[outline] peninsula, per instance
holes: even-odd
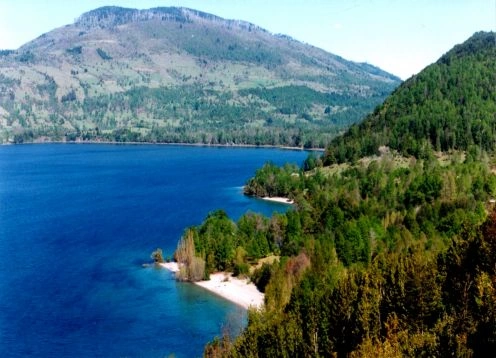
[[[222,272],[218,272],[210,275],[210,280],[193,282],[197,285],[246,309],[251,308],[258,308],[262,306],[264,302],[264,294],[258,290],[256,286],[247,279],[236,278],[232,276],[232,273]],[[161,263],[161,266],[174,273],[178,272],[179,268],[176,262]]]

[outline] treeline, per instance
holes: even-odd
[[[300,182],[294,192],[297,208],[281,216],[287,224],[281,227],[277,247],[282,259],[264,272],[266,300],[265,310],[249,313],[249,323],[245,332],[232,343],[227,337],[217,339],[206,348],[207,356],[367,356],[372,354],[387,357],[469,355],[491,350],[496,339],[495,323],[496,311],[495,271],[492,243],[495,239],[487,234],[496,223],[493,216],[486,221],[486,210],[491,208],[490,201],[496,193],[496,180],[490,171],[487,158],[482,151],[467,154],[459,153],[440,160],[431,156],[425,160],[384,155],[376,160],[364,159],[355,164],[321,168],[297,177]],[[282,178],[287,174],[281,169]]]
[[[425,250],[426,240],[420,240],[408,243],[395,251],[384,252],[374,256],[367,267],[353,266],[345,269],[335,257],[322,254],[320,245],[306,251],[311,264],[298,276],[294,276],[294,262],[289,260],[278,268],[273,277],[278,277],[280,281],[271,280],[266,290],[268,308],[266,312],[250,311],[248,328],[232,345],[226,338],[216,340],[205,349],[206,356],[256,357],[262,356],[347,357],[371,357],[486,356],[496,348],[496,292],[494,284],[496,277],[494,253],[496,249],[496,214],[492,215],[481,228],[467,228],[445,251]],[[291,292],[288,302],[277,310],[278,300],[271,304],[276,281],[281,292]],[[291,291],[286,288],[291,280],[296,281]]]
[[[303,86],[291,86],[234,91],[223,90],[201,85],[187,85],[170,88],[166,87],[157,88],[137,87],[124,92],[84,97],[72,88],[58,100],[56,96],[57,85],[48,75],[45,83],[37,86],[36,90],[45,100],[36,102],[36,111],[30,103],[15,104],[8,96],[0,97],[0,104],[10,112],[7,122],[8,126],[20,125],[24,128],[33,128],[32,133],[42,129],[50,139],[64,130],[67,140],[81,139],[129,142],[228,144],[269,145],[314,148],[324,148],[331,140],[351,124],[356,122],[375,106],[385,96],[352,96],[325,94]],[[37,113],[40,108],[49,113],[48,124],[39,126],[43,119]],[[15,134],[23,135],[23,130],[18,129]]]
[[[335,93],[325,93],[317,91],[305,86],[283,86],[285,87],[267,88],[252,88],[239,91],[241,95],[254,95],[267,102],[276,108],[279,113],[288,115],[293,114],[301,116],[309,120],[313,119],[310,113],[313,113],[312,106],[317,103],[327,105],[323,112],[331,117],[331,110],[330,106],[335,107],[336,112],[344,111],[348,108],[353,108],[364,112],[365,114],[373,108],[373,103],[378,103],[382,98],[388,94],[387,92],[383,93],[378,92],[376,96],[369,97],[358,94],[346,95]],[[314,119],[321,119],[321,115]]]
[[[281,167],[269,162],[267,163],[261,168],[257,170],[254,177],[248,180],[244,188],[244,194],[251,196],[262,197],[285,197],[292,199],[297,189],[301,189],[302,180],[299,178],[303,174],[299,166],[287,164]]]
[[[136,88],[126,92],[84,99],[83,109],[86,119],[92,121],[111,138],[119,131],[128,129],[136,141],[177,142],[213,144],[227,144],[284,145],[300,147],[325,147],[331,139],[372,109],[382,98],[364,98],[352,100],[344,96],[328,96],[303,86],[288,86],[276,89],[242,90],[238,92],[224,92],[193,85],[173,88]],[[272,107],[267,107],[264,102],[267,97],[273,97],[272,92],[277,92],[278,101]],[[327,107],[341,108],[335,113],[326,111]],[[287,111],[288,102],[294,107]],[[313,108],[321,108],[319,113]],[[122,128],[123,122],[127,124]]]
[[[426,236],[431,243],[437,242],[441,243],[459,232],[467,221],[473,224],[480,223],[485,214],[485,205],[496,192],[496,177],[490,172],[486,155],[481,151],[467,154],[455,154],[442,160],[432,157],[427,160],[409,159],[388,155],[374,159],[365,159],[353,166],[344,165],[327,168],[318,168],[311,172],[297,174],[294,167],[279,168],[269,163],[257,172],[254,178],[248,181],[245,191],[258,190],[265,194],[273,192],[280,196],[290,196],[296,200],[297,209],[285,215],[298,215],[296,236],[302,239],[308,233],[312,237],[319,235],[333,243],[338,258],[347,265],[359,262],[367,263],[374,251],[388,250],[394,248],[400,238],[407,234],[412,237]],[[290,246],[281,246],[282,252],[297,254],[303,246],[291,247],[297,243],[303,244],[301,240],[282,240]]]
[[[227,337],[217,338],[206,347],[204,355],[238,357],[281,356],[323,357],[484,356],[496,350],[496,178],[491,170],[495,141],[496,83],[493,79],[496,72],[494,33],[478,33],[466,42],[450,51],[436,63],[403,84],[361,124],[352,126],[345,134],[332,141],[323,158],[309,157],[305,163],[306,173],[266,164],[247,184],[245,191],[250,194],[291,196],[295,201],[295,209],[285,214],[288,224],[282,232],[279,249],[281,260],[253,277],[264,277],[265,306],[263,310],[249,312],[248,327],[234,342]]]
[[[387,146],[403,154],[422,157],[429,148],[437,151],[466,150],[475,145],[487,151],[493,151],[496,147],[496,82],[494,78],[496,71],[496,54],[495,33],[480,33],[476,34],[464,43],[457,46],[446,54],[438,61],[404,83],[380,106],[360,124],[353,125],[344,135],[333,140],[328,147],[324,162],[330,164],[356,160],[364,156],[376,154],[380,146]]]
[[[223,210],[219,210],[209,214],[205,220],[200,226],[188,228],[179,243],[174,256],[175,260],[184,266],[184,275],[180,273],[180,278],[195,281],[209,278],[211,273],[219,271],[229,271],[236,275],[249,275],[249,265],[257,262],[257,260],[270,254],[279,254],[282,243],[282,235],[289,224],[286,216],[278,214],[269,219],[259,214],[253,213],[244,214],[237,222],[232,221]],[[191,263],[196,260],[197,270],[193,269]],[[198,267],[203,264],[203,269]]]

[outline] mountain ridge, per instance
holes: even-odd
[[[84,13],[72,24],[61,27],[44,34],[15,50],[0,52],[0,141],[32,140],[43,136],[61,140],[77,138],[112,140],[162,142],[183,142],[213,144],[261,144],[323,147],[331,137],[372,109],[400,82],[398,78],[371,65],[355,63],[283,35],[276,35],[248,22],[223,19],[217,16],[185,8],[159,8],[140,10],[115,7],[104,7]],[[292,94],[291,100],[283,100],[286,92]],[[241,133],[233,134],[233,127]]]
[[[252,29],[265,32],[269,32],[268,31],[256,25],[246,21],[240,20],[224,19],[218,16],[194,9],[183,7],[158,7],[147,9],[136,9],[113,6],[105,6],[83,13],[75,22],[75,24],[91,27],[96,23],[103,27],[105,26],[114,27],[129,22],[147,21],[153,19],[162,20],[173,20],[180,23],[193,22],[190,18],[191,15],[198,19],[201,18],[237,26],[244,29]],[[116,12],[121,14],[116,16]]]

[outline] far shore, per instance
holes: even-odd
[[[182,142],[175,143],[153,142],[127,142],[105,141],[96,140],[74,141],[66,141],[62,140],[58,141],[50,140],[35,140],[30,142],[16,143],[8,142],[0,143],[0,145],[15,145],[38,144],[103,144],[126,145],[157,145],[180,146],[205,147],[211,147],[244,148],[269,148],[302,151],[317,151],[322,152],[326,150],[323,148],[308,148],[277,145],[265,145],[243,144],[236,144],[232,143],[228,144],[219,144],[197,143],[180,143]]]
[[[264,300],[264,294],[259,291],[254,284],[248,281],[248,279],[241,279],[234,277],[233,278],[231,273],[223,272],[219,272],[210,275],[210,280],[204,281],[194,282],[195,285],[202,287],[209,291],[246,309],[251,307],[256,308],[263,306]],[[176,262],[161,263],[161,266],[174,273],[180,270]]]

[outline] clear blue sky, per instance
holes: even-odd
[[[353,61],[367,62],[406,79],[437,59],[456,44],[464,41],[476,31],[494,31],[496,26],[496,0],[288,0],[96,0],[0,0],[0,48],[16,49],[23,44],[52,29],[71,23],[82,13],[106,5],[115,5],[140,9],[161,6],[182,6],[204,11],[226,18],[249,21],[274,33],[283,33]]]

